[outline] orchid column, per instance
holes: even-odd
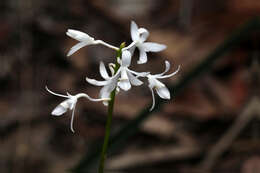
[[[170,99],[170,93],[167,87],[157,79],[162,79],[171,77],[179,71],[179,66],[176,71],[170,74],[165,75],[170,69],[170,63],[165,59],[165,69],[163,73],[153,75],[149,72],[137,72],[129,68],[131,64],[132,57],[136,48],[139,48],[139,59],[136,64],[142,64],[147,63],[147,52],[158,52],[163,50],[167,47],[165,45],[151,42],[145,42],[149,36],[149,32],[144,28],[138,28],[135,22],[131,21],[131,37],[133,42],[125,48],[125,43],[122,43],[119,48],[109,44],[101,40],[96,40],[87,34],[80,31],[69,29],[66,34],[70,37],[80,42],[71,48],[67,55],[70,56],[80,49],[88,45],[103,45],[116,51],[115,63],[109,63],[108,66],[111,73],[108,73],[105,65],[101,60],[99,67],[100,74],[104,80],[102,81],[98,81],[94,79],[86,78],[86,81],[91,84],[103,87],[100,91],[99,98],[95,99],[84,93],[81,93],[74,95],[69,94],[65,95],[55,93],[46,87],[47,91],[54,95],[66,98],[66,100],[61,103],[53,110],[52,115],[59,116],[72,109],[71,128],[72,132],[74,132],[73,124],[74,114],[77,102],[79,98],[86,98],[92,101],[102,101],[105,106],[108,106],[108,111],[105,135],[100,159],[98,172],[103,173],[108,146],[114,105],[115,96],[122,91],[126,91],[130,90],[132,86],[140,86],[144,83],[138,78],[144,78],[147,80],[148,84],[147,88],[149,88],[152,94],[152,101],[151,112],[155,104],[154,89],[161,99]]]

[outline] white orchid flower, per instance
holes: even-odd
[[[83,47],[87,46],[88,45],[92,45],[101,44],[112,49],[118,50],[118,48],[109,44],[108,44],[101,40],[96,40],[92,37],[87,34],[77,30],[70,29],[69,28],[65,34],[72,38],[80,42],[78,43],[71,48],[67,55],[68,56],[70,56]]]
[[[126,50],[122,52],[122,60],[120,61],[120,65],[121,65],[117,72],[111,78],[108,74],[107,71],[103,62],[100,63],[100,72],[101,76],[106,80],[104,81],[98,81],[94,79],[86,78],[87,81],[91,84],[98,86],[105,86],[101,89],[100,94],[100,98],[105,98],[109,97],[111,92],[117,87],[118,87],[122,89],[126,91],[130,89],[131,85],[138,86],[143,84],[144,83],[137,78],[140,77],[144,77],[148,75],[150,73],[146,72],[137,72],[133,71],[128,68],[130,66],[131,62],[131,53]],[[113,75],[114,71],[111,69],[112,65],[110,65],[110,68]],[[107,102],[102,102],[106,105],[107,105]]]
[[[60,116],[65,113],[69,110],[72,110],[72,114],[70,126],[72,132],[74,132],[73,126],[74,116],[76,105],[77,102],[79,98],[83,97],[88,99],[92,101],[106,101],[110,100],[110,98],[94,99],[89,96],[88,95],[84,93],[80,93],[76,95],[72,95],[68,93],[67,94],[67,95],[58,94],[52,91],[46,86],[46,90],[50,93],[56,96],[62,97],[67,99],[66,100],[62,102],[57,106],[54,109],[51,114],[55,116]]]
[[[133,21],[131,21],[131,37],[133,41],[129,46],[123,49],[124,50],[128,49],[132,54],[133,54],[136,47],[138,48],[140,53],[139,58],[140,59],[136,62],[139,64],[142,64],[147,62],[147,56],[146,52],[158,52],[163,50],[166,49],[166,45],[150,42],[145,42],[148,36],[149,36],[149,32],[144,28],[138,28],[137,24]]]
[[[170,99],[170,93],[167,87],[163,83],[156,79],[161,79],[168,78],[174,75],[179,71],[180,67],[179,65],[178,68],[175,72],[167,75],[163,75],[168,72],[170,68],[170,63],[167,61],[165,61],[165,71],[163,73],[152,75],[151,74],[147,75],[148,80],[149,84],[150,85],[148,85],[151,91],[152,95],[152,108],[151,106],[150,111],[154,108],[155,104],[155,100],[154,93],[153,89],[156,89],[155,90],[159,96],[163,99]]]
[[[122,53],[121,67],[119,69],[116,75],[114,76],[120,76],[118,84],[118,86],[122,89],[126,91],[130,89],[131,89],[131,84],[135,86],[139,86],[143,84],[144,83],[137,78],[140,77],[145,77],[150,73],[148,72],[136,72],[127,68],[130,66],[131,62],[131,54],[129,51],[125,50]]]
[[[110,93],[114,90],[117,84],[118,78],[120,78],[116,76],[110,77],[107,72],[107,71],[103,62],[101,61],[100,63],[99,70],[102,77],[106,81],[98,81],[94,79],[89,79],[91,78],[86,77],[87,82],[89,82],[91,84],[98,86],[104,86],[101,90],[99,95],[101,99],[102,98],[108,98],[110,97]],[[114,64],[111,63],[109,66],[110,70],[113,76],[114,72]],[[106,107],[108,105],[108,101],[103,101],[103,103]]]

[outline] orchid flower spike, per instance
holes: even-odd
[[[76,106],[77,100],[82,97],[86,98],[92,101],[106,101],[110,100],[110,98],[96,99],[94,99],[90,97],[86,94],[84,93],[80,93],[76,95],[72,95],[68,93],[67,94],[67,95],[58,94],[52,91],[46,86],[47,87],[45,87],[48,92],[56,96],[62,97],[67,99],[66,100],[62,102],[57,106],[54,109],[51,114],[55,116],[60,116],[65,113],[69,110],[72,110],[72,114],[70,126],[71,130],[73,133],[75,132],[73,128],[74,115]]]
[[[87,34],[77,30],[69,29],[68,30],[65,34],[72,38],[80,42],[78,43],[71,48],[67,55],[68,56],[70,56],[83,47],[87,46],[88,45],[92,45],[101,44],[112,49],[118,50],[118,48],[109,44],[108,44],[101,40],[96,40],[92,37]]]
[[[147,62],[147,56],[146,52],[158,52],[163,50],[166,49],[166,45],[150,42],[145,42],[149,35],[149,32],[144,28],[138,28],[137,24],[133,21],[131,21],[131,29],[130,27],[131,33],[131,37],[133,41],[128,47],[124,48],[125,51],[127,49],[133,54],[136,47],[138,48],[140,53],[138,62],[136,63],[140,64],[143,64]]]
[[[154,93],[153,89],[156,89],[155,90],[159,96],[160,97],[163,99],[170,99],[170,93],[167,87],[163,83],[156,79],[161,79],[168,78],[174,75],[179,72],[180,66],[178,66],[178,69],[174,72],[170,74],[166,75],[163,75],[168,72],[170,68],[170,63],[167,61],[165,61],[165,71],[163,73],[152,75],[151,74],[147,75],[148,80],[149,84],[150,85],[148,85],[151,91],[152,95],[152,108],[151,106],[150,111],[152,111],[155,105],[155,100]]]
[[[143,84],[144,83],[137,78],[140,77],[145,77],[150,73],[148,72],[137,72],[133,71],[128,68],[130,66],[131,62],[131,53],[126,50],[122,52],[122,60],[119,61],[121,66],[120,67],[116,73],[116,74],[113,73],[115,72],[111,69],[111,65],[110,64],[111,73],[115,75],[111,76],[111,78],[108,74],[103,62],[100,63],[100,72],[101,76],[106,80],[104,81],[98,81],[94,79],[86,78],[87,82],[94,85],[99,86],[103,86],[103,87],[100,92],[100,97],[103,98],[109,97],[110,93],[117,87],[117,89],[121,88],[121,89],[126,91],[130,89],[131,85],[138,86]],[[102,102],[106,105],[108,104],[104,102]]]

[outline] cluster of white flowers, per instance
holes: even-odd
[[[119,68],[115,69],[116,65],[112,63],[109,64],[109,68],[112,76],[109,75],[103,62],[100,62],[99,70],[102,77],[105,81],[98,81],[94,79],[86,78],[86,81],[94,85],[99,86],[103,86],[100,92],[100,99],[94,99],[90,97],[84,93],[80,93],[74,96],[67,93],[67,95],[63,95],[55,93],[46,87],[47,91],[54,95],[62,97],[67,98],[66,100],[61,103],[52,111],[52,115],[59,116],[63,114],[69,110],[72,110],[71,129],[74,133],[73,126],[74,112],[78,98],[86,98],[92,101],[103,101],[103,104],[107,106],[110,99],[110,95],[112,91],[116,89],[117,94],[120,90],[128,91],[132,85],[139,86],[144,83],[138,78],[147,78],[149,84],[148,86],[151,91],[153,101],[150,110],[153,109],[155,104],[154,91],[163,99],[170,99],[170,93],[167,87],[161,82],[158,79],[168,78],[174,75],[178,72],[180,67],[178,65],[178,69],[171,74],[165,75],[170,69],[170,63],[167,61],[165,61],[165,71],[162,73],[153,75],[148,72],[137,72],[128,68],[131,64],[131,60],[135,50],[135,48],[139,48],[139,60],[136,62],[139,64],[143,64],[147,62],[147,52],[158,52],[163,50],[167,47],[165,45],[151,42],[145,42],[149,35],[149,32],[144,28],[138,28],[135,22],[131,21],[131,37],[133,42],[127,47],[122,48],[122,55],[116,59],[119,66]],[[101,40],[96,40],[85,33],[73,29],[69,29],[66,33],[68,36],[80,42],[71,48],[67,55],[70,56],[83,47],[89,45],[95,45],[100,44],[112,49],[119,51],[119,48],[111,45]]]

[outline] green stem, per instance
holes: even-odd
[[[113,116],[113,111],[115,99],[116,92],[116,88],[111,92],[110,96],[110,100],[108,104],[108,115],[106,125],[106,129],[105,134],[104,141],[101,154],[101,158],[100,159],[98,173],[103,173],[104,171],[104,166],[107,153],[107,149],[108,147],[110,134],[112,118]],[[115,58],[121,58],[122,54],[122,48],[126,47],[125,46],[125,43],[123,43],[120,45],[120,49],[117,52],[117,57]],[[120,67],[120,64],[118,64],[117,60],[116,60],[115,69],[114,68],[115,72],[116,73]]]

